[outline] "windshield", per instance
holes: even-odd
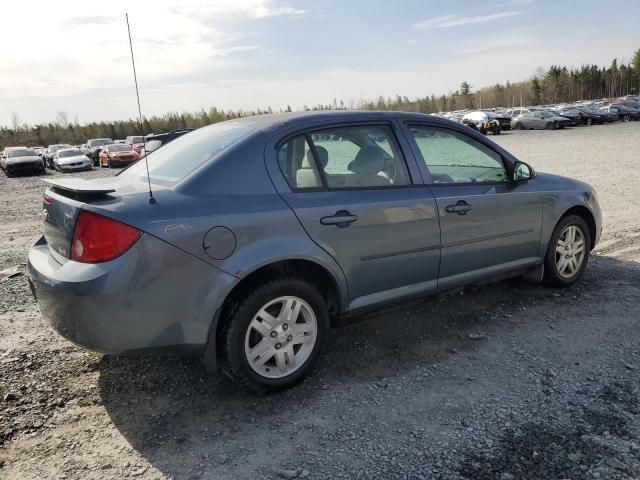
[[[85,155],[78,149],[66,149],[68,150],[63,150],[58,153],[59,158],[72,157],[76,156]]]
[[[111,153],[112,152],[131,151],[132,150],[130,146],[129,145],[119,144],[109,145],[108,149]]]
[[[110,144],[114,143],[112,139],[105,138],[103,139],[95,139],[89,140],[87,145],[90,147],[101,146]]]
[[[224,122],[196,130],[180,137],[164,146],[148,157],[149,177],[154,180],[173,183],[180,180],[199,167],[227,149],[240,140],[246,137],[257,130],[258,124],[251,122]],[[121,173],[125,175],[147,176],[145,162],[138,162]]]
[[[17,149],[15,150],[9,150],[7,153],[7,158],[21,157],[28,156],[35,156],[37,155],[33,149]]]

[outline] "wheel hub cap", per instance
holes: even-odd
[[[579,272],[585,257],[585,239],[581,228],[575,225],[570,225],[563,230],[558,240],[556,248],[556,266],[559,275],[564,278],[571,278]]]
[[[314,348],[317,336],[317,323],[314,311],[306,301],[298,297],[292,296],[284,296],[275,299],[264,305],[254,316],[245,335],[245,356],[252,369],[261,376],[269,378],[282,378],[298,370],[307,360]]]

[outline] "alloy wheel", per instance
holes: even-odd
[[[571,278],[579,272],[585,257],[585,239],[582,231],[577,225],[568,225],[562,232],[558,239],[555,254],[556,268],[559,275],[566,279]]]
[[[246,359],[253,370],[261,376],[274,379],[288,376],[303,366],[313,351],[318,333],[316,316],[309,303],[299,297],[291,296],[282,296],[270,301],[261,307],[250,323],[245,336],[245,353]]]

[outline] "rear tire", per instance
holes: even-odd
[[[227,311],[222,321],[219,343],[220,364],[224,373],[245,388],[255,392],[264,393],[280,391],[290,388],[302,381],[311,371],[328,338],[330,323],[325,300],[315,286],[303,279],[292,277],[286,277],[269,282],[257,288]]]
[[[583,218],[577,215],[570,215],[560,220],[556,226],[550,240],[544,264],[544,282],[550,286],[559,287],[568,287],[577,282],[583,274],[589,259],[591,240],[590,231],[586,222]]]
[[[522,123],[521,122],[517,122],[515,125],[515,129],[518,130],[523,130],[524,127]]]

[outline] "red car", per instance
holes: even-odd
[[[131,146],[124,144],[113,144],[102,147],[99,157],[99,167],[107,167],[127,165],[136,161],[139,159],[139,155]]]

